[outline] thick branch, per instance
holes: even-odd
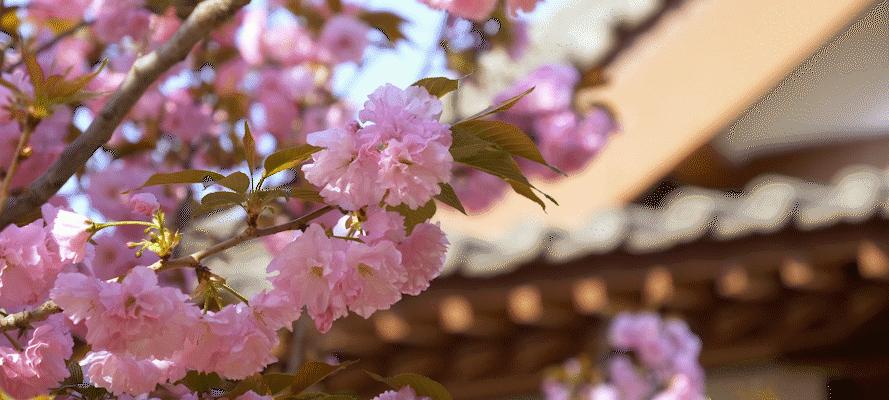
[[[289,230],[304,230],[311,221],[333,210],[332,206],[326,206],[289,222],[267,228],[257,229],[248,228],[240,234],[236,236],[205,249],[186,256],[168,260],[160,260],[148,267],[158,272],[178,268],[199,266],[200,262],[209,257],[222,252],[250,240]],[[26,327],[31,323],[44,320],[53,314],[62,311],[54,302],[48,300],[33,310],[16,313],[0,317],[0,331]]]
[[[143,94],[159,77],[173,66],[184,59],[195,45],[242,7],[250,0],[208,0],[200,3],[170,40],[158,49],[137,59],[124,81],[118,89],[111,97],[84,133],[67,146],[57,161],[21,195],[10,199],[0,217],[0,229],[15,221],[43,204],[61,188],[68,179],[84,166],[93,153],[109,140],[113,132]]]

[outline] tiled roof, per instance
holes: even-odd
[[[672,191],[659,207],[654,208],[632,205],[619,209],[606,210],[591,216],[581,228],[569,231],[548,226],[536,217],[517,224],[505,238],[485,239],[448,233],[452,244],[446,264],[446,274],[461,274],[468,277],[485,277],[509,273],[523,264],[541,257],[552,263],[562,263],[589,255],[609,253],[618,250],[630,253],[645,253],[664,250],[681,244],[707,239],[721,242],[756,234],[768,234],[792,227],[802,230],[816,230],[842,223],[856,223],[872,218],[889,218],[889,174],[885,171],[869,167],[853,167],[842,171],[828,184],[816,184],[785,176],[765,175],[750,182],[740,194],[723,192],[693,187],[683,187]]]

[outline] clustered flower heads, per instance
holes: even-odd
[[[382,203],[393,206],[404,204],[413,209],[422,206],[440,192],[440,184],[450,180],[453,161],[449,149],[452,140],[448,126],[438,121],[442,111],[442,102],[422,88],[413,86],[403,90],[391,85],[386,85],[373,92],[359,114],[365,126],[354,124],[348,128],[335,128],[308,135],[308,143],[325,149],[313,155],[313,162],[302,167],[307,180],[322,189],[320,194],[329,202],[350,211]]]
[[[608,342],[613,352],[607,361],[603,373],[607,380],[599,383],[589,377],[583,362],[574,358],[566,362],[558,375],[544,381],[543,390],[546,400],[567,400],[571,399],[594,400],[704,400],[704,372],[698,361],[702,343],[683,321],[673,319],[665,320],[653,313],[641,313],[637,314],[623,313],[614,318],[609,328]]]
[[[439,226],[425,222],[406,228],[404,216],[385,207],[389,204],[415,208],[429,202],[450,175],[450,128],[438,121],[442,103],[418,86],[403,90],[386,85],[373,94],[361,114],[366,126],[329,130],[310,135],[311,142],[323,147],[303,169],[309,179],[325,189],[321,193],[330,203],[352,211],[332,233],[315,222],[284,245],[268,266],[273,289],[256,295],[247,303],[228,304],[217,311],[203,310],[178,288],[162,286],[154,270],[141,266],[127,270],[121,280],[93,274],[94,268],[77,268],[94,263],[95,248],[89,241],[94,225],[84,216],[48,205],[43,207],[43,218],[23,227],[11,226],[0,233],[0,299],[5,310],[15,311],[39,304],[49,296],[61,309],[76,333],[90,345],[90,351],[79,361],[89,382],[119,396],[143,394],[183,378],[187,371],[214,373],[228,379],[245,379],[277,360],[271,354],[278,341],[277,330],[291,327],[304,308],[322,332],[329,330],[334,320],[353,312],[365,318],[396,303],[404,295],[419,295],[441,271],[448,243]],[[47,392],[70,374],[64,363],[72,354],[73,340],[60,315],[34,326],[24,350],[0,341],[0,388],[14,396],[25,397]],[[126,199],[134,214],[149,217],[161,207],[153,194],[137,192]],[[393,398],[412,399],[404,389]],[[263,398],[253,394],[242,399]]]

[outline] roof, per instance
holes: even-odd
[[[448,235],[452,243],[445,268],[447,274],[458,274],[468,277],[486,277],[509,273],[529,261],[542,258],[553,264],[564,263],[589,255],[602,254],[620,250],[633,254],[661,251],[682,244],[705,239],[726,241],[756,234],[769,234],[790,227],[802,230],[814,230],[842,223],[857,223],[874,217],[889,218],[889,175],[886,171],[870,167],[856,166],[840,171],[829,184],[818,184],[784,176],[764,175],[750,182],[740,194],[693,187],[682,187],[671,192],[657,208],[634,205],[603,211],[590,216],[578,229],[567,230],[540,223],[543,218],[528,218],[516,225],[503,237],[483,240],[470,236]]]

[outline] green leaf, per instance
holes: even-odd
[[[226,389],[232,385],[215,373],[205,374],[193,371],[189,371],[184,378],[177,383],[184,385],[193,391],[198,392],[206,392],[214,388]]]
[[[472,167],[499,177],[507,181],[513,181],[527,184],[528,180],[523,174],[518,165],[509,153],[503,150],[492,148],[486,148],[475,153],[469,157],[453,158],[457,161]]]
[[[535,188],[522,173],[517,164],[510,154],[503,150],[492,148],[487,148],[476,153],[469,157],[463,158],[457,161],[472,167],[499,177],[511,185],[514,191],[523,196],[537,203],[545,210],[545,204],[533,191]],[[556,204],[555,200],[545,193],[541,192]]]
[[[246,378],[237,383],[237,385],[226,393],[226,398],[232,399],[242,395],[250,391],[252,391],[260,395],[274,394],[266,383],[264,376],[257,374]]]
[[[323,197],[319,194],[319,190],[313,186],[307,185],[302,185],[290,189],[290,196],[296,198],[307,201],[319,203],[323,203],[324,201]]]
[[[38,95],[44,91],[44,84],[45,80],[44,73],[36,58],[36,54],[27,46],[22,46],[20,55],[24,64],[25,64],[26,70],[32,84],[35,95],[40,96]]]
[[[548,166],[542,155],[536,145],[529,136],[516,126],[502,121],[486,120],[471,120],[452,125],[452,131],[465,132],[476,136],[486,141],[494,144],[501,149],[513,155],[525,158],[532,161]]]
[[[437,209],[436,205],[434,200],[431,200],[424,205],[416,209],[410,209],[407,205],[403,204],[396,206],[391,206],[387,207],[387,210],[397,212],[404,217],[404,224],[407,234],[410,234],[415,226],[428,220],[433,217]]]
[[[205,212],[231,206],[241,205],[245,199],[244,195],[239,193],[220,191],[222,192],[216,192],[210,193],[204,196],[201,201],[201,211]]]
[[[383,377],[373,373],[365,371],[369,376],[378,381],[384,383],[397,390],[405,386],[409,386],[414,389],[417,395],[428,397],[432,400],[452,400],[452,396],[444,386],[440,383],[427,377],[413,373],[405,373],[390,377]]]
[[[273,188],[269,189],[264,189],[252,192],[252,196],[258,199],[261,204],[266,204],[278,198],[285,197],[290,197],[291,195],[289,190],[282,188]]]
[[[533,201],[539,205],[545,210],[546,206],[545,202],[536,195],[532,189],[530,185],[518,182],[508,181],[513,190],[520,195],[529,199]],[[551,199],[548,195],[547,197]]]
[[[294,380],[290,387],[293,394],[298,394],[328,377],[336,373],[341,371],[355,363],[357,361],[347,361],[337,365],[330,365],[325,363],[314,361],[306,361],[299,369],[294,376]]]
[[[367,24],[381,32],[388,40],[391,46],[399,41],[407,39],[403,32],[402,27],[406,20],[397,14],[389,12],[363,12],[358,16]]]
[[[465,215],[467,214],[465,209],[455,191],[451,185],[447,183],[440,183],[441,191],[435,198],[445,204],[459,211]]]
[[[181,184],[208,183],[221,180],[225,178],[225,176],[216,172],[204,170],[185,170],[169,173],[160,173],[152,175],[140,188],[158,185]]]
[[[293,168],[306,161],[316,152],[322,150],[322,148],[305,144],[297,147],[284,149],[271,154],[266,159],[264,163],[265,172],[263,177],[268,177],[288,169]]]
[[[291,374],[275,373],[267,373],[262,376],[263,381],[268,388],[270,393],[268,394],[277,394],[289,388],[295,381],[295,375]]]
[[[247,163],[250,170],[251,174],[255,171],[256,163],[256,146],[255,141],[250,129],[249,125],[247,121],[244,121],[244,135],[242,143],[243,144],[245,160]]]
[[[439,98],[453,91],[457,90],[459,81],[443,77],[431,77],[422,79],[414,83],[412,86],[417,86],[426,89],[430,94]]]
[[[218,184],[233,190],[238,193],[243,194],[247,192],[250,187],[250,179],[244,172],[237,171],[216,182]]]
[[[467,131],[456,129],[452,129],[452,144],[450,149],[449,149],[455,161],[460,161],[474,157],[481,151],[492,149],[492,144]]]
[[[508,99],[501,103],[496,105],[493,105],[475,114],[464,119],[457,123],[479,119],[493,114],[508,110],[524,97],[533,91],[535,89],[532,87],[518,95]]]

